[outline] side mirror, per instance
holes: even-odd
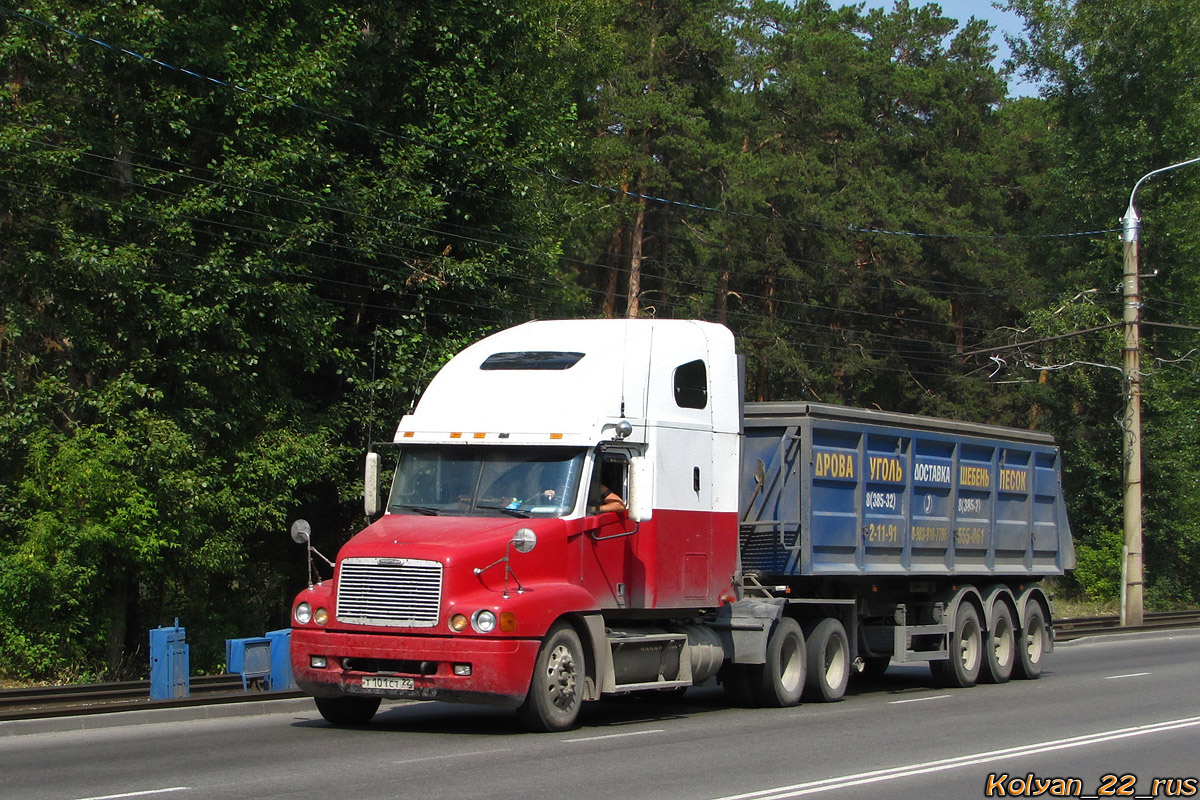
[[[380,494],[379,490],[380,458],[378,452],[368,452],[366,456],[364,475],[364,511],[367,517],[375,517],[380,511]]]
[[[311,526],[305,519],[297,519],[290,528],[291,537],[296,543],[305,545],[306,551],[307,571],[310,589],[313,584],[313,574],[312,556],[313,552],[332,568],[334,564],[327,558],[313,547],[311,543]]]
[[[298,519],[292,525],[290,531],[292,540],[299,544],[308,544],[311,536],[311,526],[305,519]]]
[[[531,552],[537,544],[537,537],[534,531],[528,528],[522,528],[516,531],[509,543],[516,551],[523,554]]]
[[[653,463],[645,457],[636,457],[630,460],[629,489],[629,497],[627,501],[627,518],[635,522],[643,522],[651,519],[653,511],[653,484],[654,480]]]

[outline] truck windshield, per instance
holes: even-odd
[[[585,451],[576,448],[506,447],[413,445],[401,450],[389,502],[389,513],[459,516],[509,515],[521,517],[566,515],[573,509],[585,458]]]

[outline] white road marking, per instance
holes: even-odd
[[[664,733],[665,729],[653,729],[648,730],[602,735],[587,737],[582,737],[562,740],[566,742],[574,743],[579,742],[587,742],[627,737],[658,733]]]
[[[1126,678],[1139,677],[1146,676],[1152,674],[1149,672],[1140,672],[1136,673],[1132,673],[1119,675],[1109,676],[1105,677],[1106,680],[1121,679]]]
[[[462,753],[457,752],[425,757],[394,761],[391,763],[400,765],[452,758],[458,758],[483,755],[506,752],[513,748],[502,748],[495,749]]]
[[[79,798],[76,800],[119,800],[123,798],[143,797],[152,795],[185,791],[190,791],[192,787],[181,786],[131,792],[83,798]]]
[[[889,701],[889,704],[902,704],[922,702],[950,697],[952,695],[946,694],[939,695],[915,698],[893,701]]]
[[[1180,719],[1043,742],[1000,750],[957,757],[917,765],[903,766],[849,775],[717,798],[714,800],[782,800],[926,774],[946,771],[1010,758],[1070,749],[1135,737],[1200,726],[1200,716]]]

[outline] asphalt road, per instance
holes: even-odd
[[[307,701],[263,702],[253,715],[193,718],[203,710],[170,718],[143,711],[87,721],[85,730],[51,730],[49,724],[0,723],[0,798],[8,800],[89,800],[125,798],[466,798],[586,798],[590,800],[770,800],[817,795],[840,798],[975,798],[989,796],[1159,796],[1200,796],[1200,630],[1094,637],[1058,645],[1041,680],[959,690],[935,689],[924,667],[893,667],[879,683],[857,685],[842,703],[777,710],[727,709],[720,688],[702,686],[675,702],[632,700],[587,705],[579,729],[564,734],[523,734],[511,714],[487,708],[433,704],[385,706],[369,727],[355,729],[330,728]]]

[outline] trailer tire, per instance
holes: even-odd
[[[1000,684],[1007,682],[1012,674],[1017,656],[1017,641],[1012,612],[1004,601],[998,600],[993,608],[991,629],[986,637],[985,656],[980,674],[980,681],[987,683]]]
[[[341,696],[337,697],[315,697],[314,699],[318,710],[324,719],[334,726],[350,726],[363,725],[370,721],[375,714],[381,702],[380,698]]]
[[[766,663],[759,665],[749,665],[748,671],[753,698],[758,706],[780,708],[798,705],[804,689],[807,660],[804,636],[799,623],[790,617],[784,617],[777,620],[768,639],[766,651]]]
[[[561,622],[553,626],[539,649],[532,675],[529,691],[524,702],[517,710],[518,717],[528,729],[538,732],[557,732],[571,729],[576,723],[582,704],[586,668],[581,641],[578,634],[570,625]]]
[[[835,618],[827,617],[805,628],[807,661],[804,696],[806,700],[829,703],[842,700],[847,687],[850,671],[850,651],[847,635],[841,622]]]
[[[956,610],[954,626],[949,635],[948,659],[930,662],[930,668],[936,682],[941,686],[949,688],[966,688],[974,685],[978,678],[983,658],[983,648],[982,631],[977,610],[970,602],[960,602]]]
[[[1014,666],[1014,676],[1020,679],[1032,680],[1040,677],[1043,669],[1043,662],[1048,649],[1048,641],[1049,633],[1043,608],[1039,602],[1031,600],[1026,607],[1025,620],[1018,642],[1017,655]]]

